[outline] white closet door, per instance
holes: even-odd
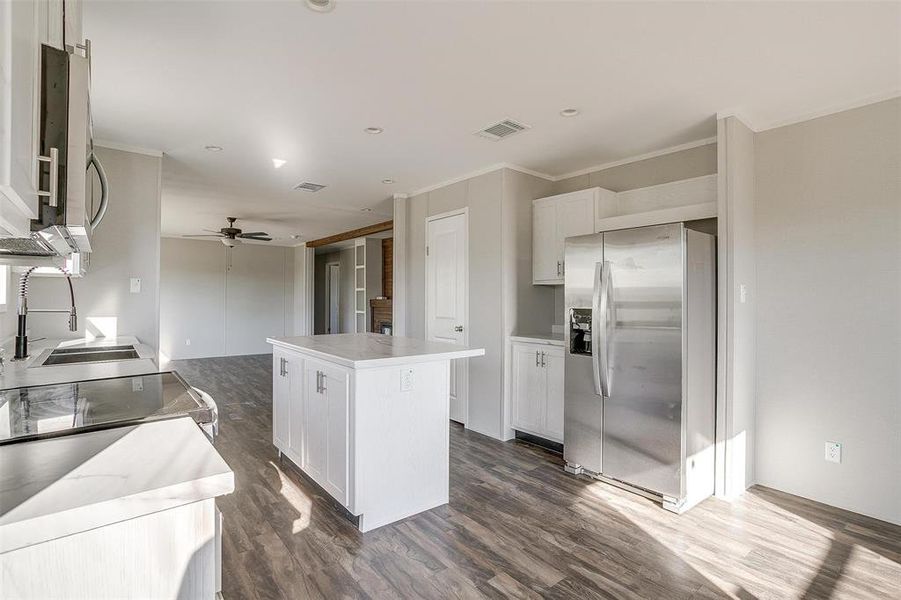
[[[467,247],[467,213],[431,219],[427,222],[426,293],[427,310],[426,315],[427,339],[461,345],[466,343],[468,282]],[[466,424],[468,415],[468,371],[466,359],[451,361],[450,419]]]

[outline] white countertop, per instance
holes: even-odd
[[[18,361],[12,360],[12,351],[7,351],[2,375],[0,375],[0,390],[13,388],[125,376],[132,376],[159,372],[155,361],[156,353],[152,348],[131,336],[120,336],[113,338],[103,338],[92,341],[88,341],[83,338],[71,339],[43,339],[29,343],[29,358]],[[42,360],[44,350],[59,348],[118,346],[118,345],[134,345],[140,359],[105,362],[44,366],[34,366],[38,361]]]
[[[232,492],[234,488],[234,474],[190,417],[174,419],[22,443],[0,446],[0,554],[30,545]]]
[[[396,336],[371,333],[358,333],[272,338],[268,338],[267,342],[275,346],[299,352],[347,367],[358,369],[400,365],[439,360],[457,359],[485,355],[484,349]]]
[[[511,341],[514,341],[530,343],[541,343],[559,346],[564,346],[564,337],[563,333],[551,332],[531,333],[517,332],[510,336]]]

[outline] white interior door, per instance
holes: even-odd
[[[468,215],[464,212],[429,218],[427,223],[426,290],[426,335],[429,340],[465,345],[467,341],[467,290],[468,280],[467,243]],[[450,387],[450,419],[466,424],[468,416],[468,359],[451,360]]]
[[[340,271],[340,267],[339,263],[329,263],[327,266],[327,302],[328,318],[327,333],[332,334],[340,333],[339,325]]]

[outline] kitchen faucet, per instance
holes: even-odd
[[[27,316],[29,312],[69,312],[69,330],[73,332],[77,331],[77,320],[74,290],[70,275],[65,269],[57,267],[66,277],[69,287],[71,305],[70,309],[29,309],[27,305],[28,281],[31,274],[38,267],[30,267],[20,276],[18,302],[18,326],[15,341],[15,351],[14,360],[20,360],[28,357],[28,341],[26,329]]]

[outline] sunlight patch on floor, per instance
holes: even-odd
[[[280,492],[283,497],[295,510],[300,516],[292,522],[292,534],[298,534],[309,526],[312,508],[312,499],[307,495],[292,481],[286,475],[278,465],[272,461],[268,462],[275,470],[279,477],[281,485]]]

